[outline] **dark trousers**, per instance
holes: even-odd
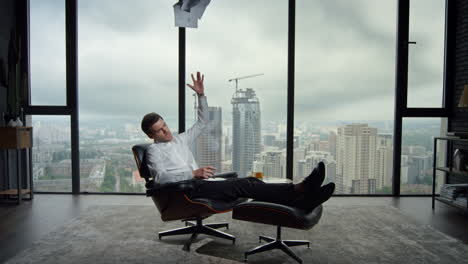
[[[292,183],[266,183],[254,177],[249,177],[245,178],[241,178],[222,181],[216,181],[194,180],[194,189],[190,194],[190,198],[206,198],[215,200],[232,201],[238,198],[250,198],[261,201],[276,203],[287,205],[292,205],[298,194],[297,194]]]

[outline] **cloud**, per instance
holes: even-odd
[[[296,13],[296,84],[295,113],[297,122],[309,119],[322,120],[392,119],[394,110],[396,24],[396,1],[354,0],[321,1],[298,1]],[[175,120],[177,116],[178,66],[178,29],[174,27],[172,7],[173,1],[121,1],[111,0],[89,1],[80,0],[79,5],[79,63],[80,119],[125,117],[138,120],[147,112],[156,111]],[[189,73],[199,70],[204,73],[209,104],[223,107],[223,120],[230,119],[232,107],[230,102],[235,85],[227,79],[258,73],[265,75],[239,81],[239,88],[254,88],[260,100],[263,120],[285,122],[287,106],[287,83],[288,1],[213,0],[196,29],[187,29],[187,82],[191,82]],[[42,103],[60,102],[63,96],[65,75],[64,23],[63,8],[54,1],[32,1],[31,32],[33,98]],[[431,14],[441,13],[443,6],[428,5],[421,1],[413,0],[412,5],[412,35],[419,44],[410,47],[410,74],[411,102],[416,105],[433,104],[440,101],[438,90],[442,72],[443,44],[443,19],[433,19]],[[186,90],[187,119],[193,116],[191,90]]]

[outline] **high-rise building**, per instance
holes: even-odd
[[[285,178],[285,175],[283,175],[283,171],[282,152],[280,151],[269,151],[264,153],[263,157],[263,172],[265,176],[281,178]]]
[[[300,137],[298,136],[294,136],[293,139],[293,148],[295,148],[299,147],[301,142],[300,141]]]
[[[329,152],[329,142],[327,141],[319,141],[318,150],[321,151],[325,151]]]
[[[222,168],[221,166],[221,171],[224,172],[232,172],[233,170],[232,165],[232,161],[230,160],[225,160],[227,161],[222,161],[221,164]]]
[[[232,159],[232,147],[229,140],[229,136],[224,136],[223,149],[223,157],[222,155],[223,161],[233,160]]]
[[[423,180],[424,176],[430,174],[430,170],[432,167],[433,160],[432,155],[425,155],[423,156],[411,156],[407,165],[408,165],[408,170],[407,183],[410,184],[421,184]]]
[[[264,135],[263,140],[264,138],[264,145],[267,146],[274,146],[276,140],[276,136],[274,135]]]
[[[259,100],[257,98],[253,89],[247,88],[246,90],[240,89],[236,91],[231,101],[233,108],[233,135],[232,152],[233,170],[239,174],[239,177],[245,177],[252,171],[252,167],[255,155],[259,153],[261,149],[261,117]]]
[[[208,127],[205,132],[201,134],[196,142],[195,151],[195,158],[197,162],[198,166],[213,166],[220,172],[222,168],[221,166],[222,150],[222,111],[221,107],[208,107],[208,118],[209,120]]]
[[[423,146],[413,145],[409,145],[408,148],[409,154],[414,155],[424,155],[426,152],[426,148]]]
[[[293,178],[296,179],[297,177],[301,177],[304,175],[304,171],[303,171],[305,168],[303,163],[300,163],[301,160],[302,162],[305,158],[305,156],[306,152],[304,147],[297,147],[299,148],[294,148],[293,157]],[[303,166],[301,168],[301,171],[299,171],[299,166]]]
[[[342,186],[337,186],[345,193],[368,194],[375,193],[376,184],[375,179],[375,157],[377,141],[377,128],[368,127],[368,124],[361,124],[355,123],[338,128],[337,139],[337,178],[342,180]]]
[[[336,158],[336,148],[337,136],[335,132],[333,131],[332,130],[329,134],[328,143],[329,141],[329,150],[334,158],[335,160]]]
[[[307,165],[307,161],[303,159],[304,160],[298,160],[297,164],[297,168],[296,173],[294,176],[294,178],[295,182],[299,182],[303,180],[305,178],[304,176],[308,171]]]
[[[332,182],[336,182],[336,161],[333,160],[325,163],[325,167],[326,177],[324,183],[325,184]]]
[[[253,172],[254,173],[261,172],[263,173],[264,168],[264,164],[262,160],[256,160],[253,162],[252,173],[253,171],[252,176],[254,176]]]
[[[325,163],[326,167],[326,173],[327,177],[328,177],[331,172],[328,170],[332,168],[327,167],[329,163],[334,162],[333,158],[329,152],[317,151],[309,151],[305,158],[297,162],[297,172],[294,178],[298,182],[303,180],[304,178],[308,176],[317,165],[321,161]],[[335,172],[329,176],[335,177]],[[336,171],[336,165],[332,169]]]
[[[312,140],[314,141],[310,141],[306,146],[306,151],[310,152],[311,151],[319,151],[319,142],[321,141],[317,140]]]
[[[391,134],[379,134],[377,137],[377,146],[375,162],[376,162],[375,167],[375,173],[376,183],[377,189],[381,189],[384,187],[391,187],[392,183],[393,157],[393,138]]]

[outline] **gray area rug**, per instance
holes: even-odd
[[[236,245],[232,245],[230,241],[200,235],[190,252],[183,251],[182,247],[189,235],[166,237],[161,241],[157,239],[157,232],[179,227],[183,225],[180,221],[162,222],[155,206],[93,206],[78,217],[57,228],[11,259],[6,263],[196,263],[242,263],[244,252],[258,245],[258,235],[276,236],[276,228],[272,226],[233,220],[230,213],[216,215],[205,220],[206,223],[226,221],[230,223],[229,233],[237,236]],[[335,206],[325,206],[323,217],[317,226],[308,231],[283,228],[283,239],[307,239],[311,241],[311,249],[304,246],[291,248],[307,263],[467,263],[468,249],[467,245],[428,226],[422,225],[390,206],[339,207]],[[281,251],[276,250],[249,256],[249,263],[297,263]]]
[[[409,263],[413,264],[442,263],[468,263],[468,245],[456,239],[442,233],[427,225],[421,225],[392,206],[359,206],[347,207],[325,206],[322,218],[315,227],[307,231],[287,228],[283,228],[282,239],[288,240],[310,240],[311,244],[310,249],[305,246],[293,247],[292,250],[307,263]],[[232,224],[232,234],[236,236],[238,241],[243,241],[234,247],[230,247],[214,240],[199,248],[197,252],[239,261],[243,261],[243,253],[259,245],[258,240],[259,234],[276,238],[276,227],[253,223],[237,221]],[[281,251],[276,250],[249,256],[248,263],[297,263]]]

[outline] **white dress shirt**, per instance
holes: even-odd
[[[198,166],[195,161],[190,148],[197,138],[208,126],[208,108],[206,96],[198,96],[198,121],[190,128],[187,131],[180,134],[175,134],[170,142],[160,142],[151,144],[148,148],[146,153],[147,163],[150,172],[156,183],[164,184],[165,183],[181,181],[191,179],[193,178],[192,171],[198,169]]]

